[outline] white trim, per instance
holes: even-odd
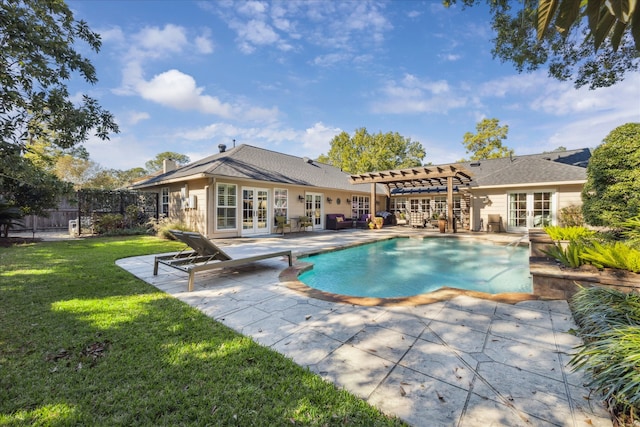
[[[579,185],[582,185],[586,183],[586,180],[579,181],[571,181],[549,182],[526,183],[516,184],[511,184],[499,185],[485,186],[471,187],[468,189],[472,192],[478,190],[492,189],[511,188],[514,192],[521,188],[525,188],[547,186]]]

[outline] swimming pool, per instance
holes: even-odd
[[[508,292],[532,293],[532,284],[529,269],[529,250],[524,247],[497,245],[487,242],[449,238],[398,238],[310,256],[305,259],[313,264],[313,268],[299,275],[298,279],[308,286],[326,292],[348,296],[389,298],[413,296],[430,292],[446,287],[477,291],[493,294]]]

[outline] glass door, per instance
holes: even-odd
[[[323,194],[319,193],[305,193],[305,215],[309,217],[312,221],[314,230],[320,230],[324,228],[324,222],[323,215],[324,217],[323,206]]]
[[[509,193],[508,218],[507,226],[508,231],[526,231],[528,227],[527,218],[527,193]]]
[[[243,188],[242,193],[242,236],[270,233],[268,218],[268,190],[257,188]]]
[[[513,232],[523,232],[530,228],[542,228],[546,226],[555,224],[554,192],[548,191],[543,191],[541,192],[534,192],[510,193],[508,207],[508,231]]]

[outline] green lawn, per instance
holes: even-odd
[[[361,400],[329,384],[289,360],[218,323],[185,304],[166,295],[114,265],[118,258],[177,250],[183,245],[151,237],[94,238],[77,241],[49,242],[0,248],[0,425],[137,425],[239,425],[243,426],[292,425],[403,425],[398,419],[388,418]]]

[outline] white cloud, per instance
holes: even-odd
[[[144,120],[147,120],[151,118],[150,114],[146,112],[141,112],[134,111],[127,113],[126,123],[130,124],[136,124]]]
[[[236,41],[239,48],[243,53],[250,54],[260,47],[273,47],[281,51],[297,50],[302,42],[335,50],[352,52],[358,50],[361,45],[379,44],[393,27],[382,11],[383,7],[373,2],[291,2],[270,3],[253,1],[232,3],[236,7],[224,7],[217,9],[208,8],[222,17],[236,34]]]
[[[624,115],[627,112],[635,111],[636,121],[640,113],[640,73],[631,74],[622,82],[610,87],[591,90],[585,87],[576,90],[570,83],[553,82],[555,84],[548,84],[545,91],[531,103],[531,108],[536,111],[541,111],[553,115],[564,115],[588,112],[607,111],[618,111]]]
[[[462,58],[461,55],[457,54],[448,53],[446,54],[441,54],[438,56],[442,59],[446,61],[452,62],[460,60]]]
[[[330,143],[334,136],[335,136],[342,132],[342,129],[334,127],[329,127],[321,122],[317,122],[312,127],[305,129],[305,130],[301,138],[305,153],[300,154],[315,158],[319,156],[319,155],[328,153],[330,147]]]
[[[371,107],[372,111],[376,113],[408,114],[415,113],[446,113],[450,110],[468,105],[469,102],[467,96],[456,94],[447,82],[443,80],[436,81],[422,80],[412,74],[406,74],[400,82],[392,81],[387,82],[381,90],[381,94]]]
[[[150,57],[161,57],[168,54],[173,54],[181,52],[188,44],[186,30],[182,27],[171,24],[167,24],[162,29],[158,27],[146,27],[136,34],[132,35],[132,40],[135,44],[135,52]]]
[[[194,41],[197,51],[204,54],[208,54],[213,53],[214,49],[214,45],[210,38],[210,31],[206,31],[201,35],[196,37]]]
[[[205,113],[212,114],[227,118],[232,116],[232,107],[228,104],[222,102],[216,98],[206,95],[202,95],[203,88],[197,87],[195,81],[192,77],[177,70],[173,69],[154,76],[149,82],[142,81],[137,85],[138,93],[145,99],[153,101],[163,105],[182,110],[197,110]]]
[[[132,135],[116,135],[111,137],[109,141],[103,141],[95,137],[91,137],[84,145],[89,153],[92,160],[104,167],[125,170],[137,167],[143,167],[146,160],[154,157],[159,151],[153,152],[155,148],[136,140]]]
[[[114,43],[123,43],[126,38],[121,28],[117,26],[115,26],[108,29],[102,30],[99,31],[101,38],[102,42],[105,43],[111,42]]]
[[[344,53],[333,53],[319,56],[313,59],[312,63],[319,66],[326,67],[330,67],[334,65],[339,63],[348,61],[351,57],[351,55]]]
[[[341,132],[341,129],[327,126],[321,122],[317,122],[312,126],[305,129],[295,129],[284,126],[280,123],[273,123],[264,127],[239,127],[232,124],[219,122],[195,129],[179,130],[173,137],[177,139],[185,139],[192,142],[207,141],[218,141],[230,147],[234,138],[237,144],[246,143],[252,145],[266,147],[273,146],[277,147],[286,144],[292,143],[291,147],[287,148],[286,152],[293,155],[305,156],[314,158],[323,153],[327,153],[330,147],[330,142],[334,136]]]

